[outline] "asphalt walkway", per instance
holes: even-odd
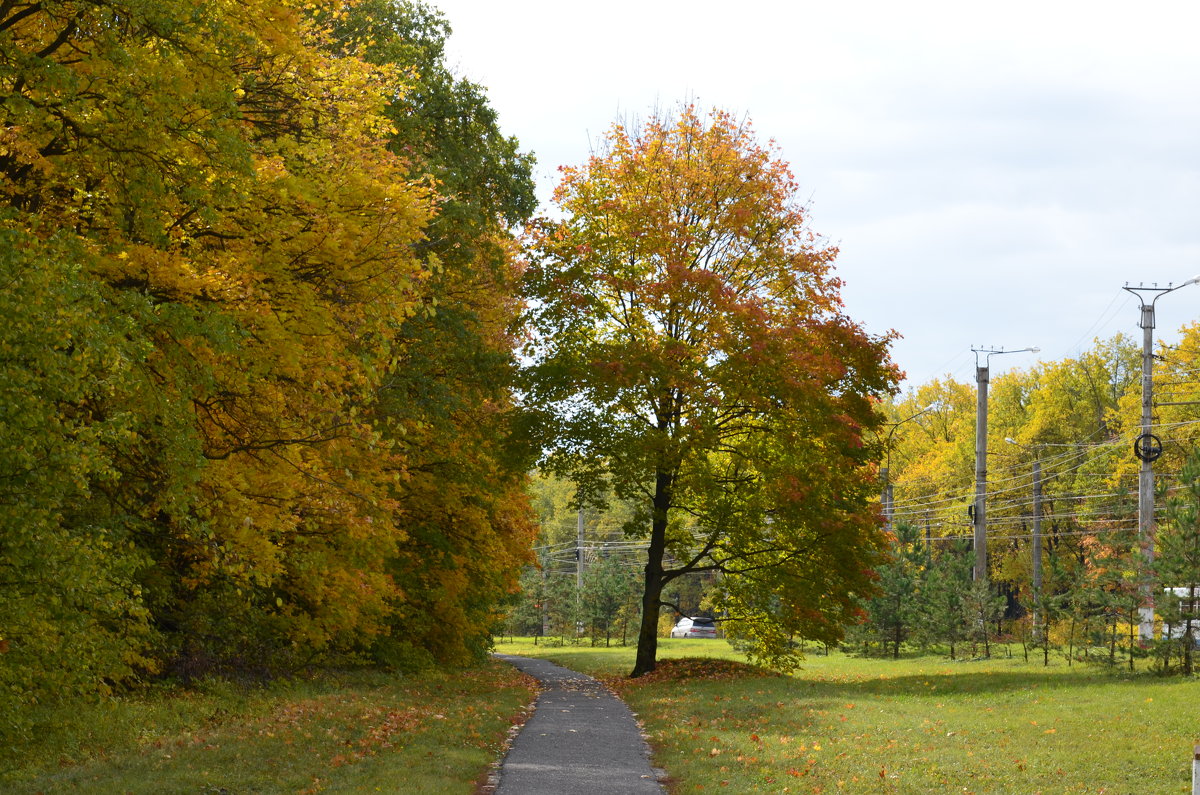
[[[503,655],[496,656],[539,680],[544,688],[535,703],[535,711],[514,740],[501,765],[496,795],[639,795],[646,794],[661,795],[664,791],[649,760],[649,749],[629,708],[609,690],[593,678],[540,659]]]

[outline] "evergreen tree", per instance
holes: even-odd
[[[1194,451],[1182,468],[1179,487],[1167,504],[1168,522],[1159,527],[1156,570],[1161,587],[1171,590],[1172,599],[1166,599],[1168,610],[1164,618],[1171,614],[1173,628],[1166,642],[1177,646],[1182,659],[1182,671],[1186,676],[1194,672],[1193,653],[1196,645],[1198,596],[1200,598],[1200,451]],[[1174,605],[1173,616],[1169,611],[1173,601]]]
[[[925,575],[919,603],[918,631],[921,637],[931,642],[948,644],[950,659],[956,659],[956,646],[967,638],[969,627],[966,610],[967,595],[971,585],[971,574],[973,559],[963,542],[958,542],[934,557]]]
[[[924,552],[919,544],[917,527],[903,523],[896,527],[896,537],[893,541],[890,560],[877,569],[879,592],[867,601],[867,611],[882,648],[890,645],[893,658],[899,658],[902,643],[912,631],[919,615],[918,594],[924,574]]]

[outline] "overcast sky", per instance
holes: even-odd
[[[946,374],[973,382],[973,347],[1041,347],[1042,353],[992,357],[993,373],[1078,354],[1098,337],[1124,332],[1139,340],[1137,300],[1120,288],[1127,283],[1179,283],[1200,273],[1200,4],[1192,0],[1125,2],[930,2],[627,0],[586,3],[569,0],[428,0],[443,11],[453,28],[447,60],[464,76],[486,86],[504,130],[537,155],[539,194],[548,198],[559,165],[581,163],[598,137],[619,116],[636,116],[689,99],[750,116],[761,138],[774,138],[801,184],[813,229],[838,246],[847,312],[873,332],[899,331],[894,356],[913,386]],[[1163,337],[1200,316],[1200,284],[1164,297],[1158,304],[1158,332]]]

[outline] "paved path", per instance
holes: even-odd
[[[500,770],[497,795],[589,795],[593,793],[609,795],[660,795],[664,792],[649,761],[649,751],[629,707],[595,679],[539,659],[502,655],[496,655],[542,682],[544,688],[535,704],[535,711],[514,740]]]

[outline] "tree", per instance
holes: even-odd
[[[433,181],[438,190],[438,207],[415,250],[428,265],[423,310],[408,315],[396,334],[390,366],[379,390],[373,417],[405,461],[405,476],[394,485],[391,496],[407,530],[387,568],[403,596],[394,600],[393,631],[433,652],[435,660],[459,663],[482,657],[489,645],[491,627],[503,602],[517,590],[520,567],[532,560],[529,550],[535,530],[526,495],[529,456],[512,438],[516,414],[510,391],[515,371],[513,321],[518,310],[516,249],[509,227],[527,219],[536,205],[531,170],[533,158],[500,131],[497,116],[481,86],[453,75],[443,60],[450,27],[439,12],[421,3],[390,0],[359,0],[342,14],[330,9],[333,49],[407,76],[382,111],[394,130],[386,145],[405,164],[409,179]]]
[[[975,642],[982,641],[984,648],[984,656],[990,657],[991,627],[1003,614],[1005,603],[1004,597],[996,594],[991,583],[985,579],[974,580],[965,592],[963,602],[964,611],[968,626],[968,635]]]
[[[429,188],[408,182],[398,160],[380,145],[384,124],[377,111],[395,76],[352,58],[332,58],[317,48],[325,32],[306,17],[302,3],[250,1],[231,5],[66,0],[53,3],[15,2],[0,6],[1,194],[5,227],[24,236],[31,249],[53,237],[57,268],[81,300],[61,317],[64,372],[82,373],[83,383],[63,389],[36,435],[65,426],[88,448],[68,490],[62,466],[41,468],[42,488],[60,493],[64,501],[20,532],[65,552],[95,543],[105,553],[63,555],[94,569],[84,578],[111,597],[109,615],[90,624],[67,611],[58,619],[90,628],[40,663],[47,669],[111,635],[128,647],[148,622],[157,642],[126,655],[120,672],[93,669],[94,682],[127,680],[130,673],[234,661],[277,664],[351,646],[378,631],[394,587],[378,565],[401,533],[388,510],[385,490],[400,463],[362,413],[373,397],[399,317],[416,310],[424,269],[410,253],[432,211]],[[10,261],[18,280],[38,263]]]
[[[759,145],[749,125],[720,110],[703,117],[690,105],[635,126],[613,125],[601,151],[580,168],[568,168],[554,195],[563,220],[542,219],[531,228],[526,288],[530,302],[525,401],[553,443],[544,467],[575,479],[585,498],[609,489],[639,506],[628,532],[649,538],[635,676],[652,671],[656,665],[657,627],[664,585],[691,571],[720,571],[725,575],[716,601],[760,659],[787,664],[793,635],[835,640],[858,595],[872,590],[870,573],[884,544],[876,512],[867,506],[875,487],[870,465],[875,452],[863,435],[880,424],[875,401],[894,389],[898,374],[886,356],[890,337],[872,337],[842,313],[833,265],[836,249],[824,245],[808,228],[793,177],[771,146]]]
[[[1194,671],[1193,658],[1197,628],[1197,606],[1200,602],[1200,452],[1193,451],[1180,473],[1179,487],[1167,501],[1167,523],[1160,527],[1157,535],[1158,551],[1154,562],[1160,589],[1180,589],[1174,601],[1176,632],[1166,639],[1167,644],[1178,645],[1183,664],[1182,673],[1190,676]]]
[[[0,4],[0,153],[0,304],[8,321],[0,331],[0,488],[13,513],[0,548],[0,683],[23,698],[37,690],[95,690],[148,673],[260,672],[375,652],[377,659],[397,659],[383,639],[399,627],[431,660],[461,661],[484,653],[499,605],[514,587],[534,530],[524,492],[528,458],[512,441],[516,256],[509,228],[533,207],[530,158],[500,133],[480,87],[453,79],[440,63],[445,26],[423,8],[364,1],[252,0],[229,4],[132,0],[17,1]],[[44,545],[36,567],[26,559]]]
[[[932,559],[925,576],[919,600],[919,634],[933,642],[943,642],[947,644],[950,658],[955,659],[957,644],[966,638],[970,625],[966,610],[967,595],[971,587],[971,574],[974,560],[964,540],[952,544]]]
[[[896,538],[891,546],[890,559],[877,569],[879,580],[879,593],[866,601],[866,609],[882,646],[891,644],[893,658],[899,659],[901,645],[911,632],[918,618],[918,592],[922,590],[924,551],[919,547],[917,528],[909,523],[899,523],[895,530]]]
[[[594,562],[585,570],[580,598],[583,618],[589,630],[593,644],[603,636],[606,646],[610,645],[611,636],[622,611],[630,607],[631,597],[636,596],[636,582],[629,567],[619,558],[614,556],[605,556]]]

